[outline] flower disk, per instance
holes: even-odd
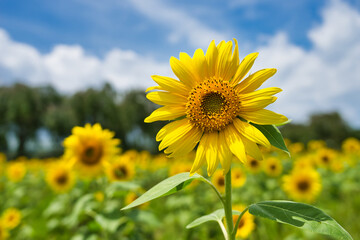
[[[274,87],[257,90],[265,81],[276,73],[276,69],[263,69],[247,76],[258,54],[254,53],[248,55],[240,62],[237,42],[234,38],[234,45],[232,41],[227,42],[223,41],[216,45],[213,40],[205,53],[200,49],[196,50],[192,58],[185,53],[180,53],[179,59],[172,57],[169,63],[178,80],[169,77],[157,76],[151,76],[158,85],[147,89],[147,97],[150,101],[163,106],[153,112],[144,121],[149,122],[174,120],[163,127],[156,136],[156,141],[161,141],[159,148],[171,157],[181,157],[196,149],[195,159],[190,172],[192,175],[206,162],[208,175],[213,175],[220,162],[225,175],[229,170],[234,156],[242,162],[247,162],[247,155],[261,161],[262,155],[257,144],[270,147],[270,142],[252,123],[259,125],[281,124],[287,121],[287,117],[265,109],[268,105],[274,102],[277,98],[273,96],[282,90]]]

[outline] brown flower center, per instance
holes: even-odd
[[[228,124],[232,123],[234,118],[239,114],[240,102],[239,98],[233,87],[231,87],[229,83],[224,81],[221,79],[210,78],[205,80],[192,89],[188,98],[188,101],[186,105],[186,110],[187,118],[197,127],[206,132],[210,132],[223,130]]]
[[[305,192],[310,188],[310,183],[308,181],[304,180],[301,181],[300,180],[297,184],[297,187],[300,191]]]
[[[100,162],[103,153],[102,151],[102,147],[94,144],[95,145],[90,145],[84,148],[81,155],[81,161],[83,164],[91,166],[91,165],[95,165]]]

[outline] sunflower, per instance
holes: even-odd
[[[104,201],[105,196],[103,192],[102,191],[98,191],[94,193],[94,199],[98,202],[100,203]]]
[[[241,187],[245,184],[246,180],[246,175],[244,171],[240,168],[238,167],[236,167],[232,169],[232,174],[231,176],[232,180],[231,180],[233,187]]]
[[[263,164],[263,169],[264,171],[268,176],[275,177],[279,176],[282,172],[283,168],[281,161],[277,158],[273,157],[269,157],[264,160],[262,166]]]
[[[118,156],[112,162],[108,163],[107,163],[105,172],[107,176],[110,181],[126,181],[132,179],[135,173],[135,169],[134,162],[130,160],[128,156]]]
[[[190,174],[194,173],[207,161],[207,171],[210,176],[214,173],[220,162],[225,175],[230,168],[233,154],[242,162],[246,162],[246,154],[260,160],[262,156],[257,144],[270,147],[269,141],[253,124],[265,125],[285,123],[288,119],[284,116],[263,108],[277,100],[273,95],[280,92],[280,88],[268,88],[257,90],[263,82],[275,74],[276,69],[264,69],[256,72],[245,78],[259,53],[249,54],[240,62],[237,42],[234,38],[235,46],[233,52],[233,42],[222,41],[217,46],[213,40],[209,46],[205,55],[201,49],[196,50],[192,59],[187,53],[180,53],[180,59],[174,57],[170,58],[170,65],[174,73],[180,80],[156,75],[151,77],[159,86],[151,87],[146,91],[161,90],[147,93],[147,98],[154,103],[164,106],[156,110],[146,118],[145,122],[163,121],[174,120],[163,127],[156,136],[156,141],[161,141],[159,148],[171,157],[175,157],[189,153],[197,146],[196,156]]]
[[[325,141],[321,140],[311,140],[307,143],[307,147],[309,151],[317,151],[318,149],[325,148],[326,146],[326,145]]]
[[[351,137],[346,139],[345,139],[342,144],[342,149],[345,153],[352,154],[360,154],[360,141],[358,139]]]
[[[316,154],[316,161],[318,166],[329,169],[335,160],[336,160],[337,154],[335,150],[328,148],[321,148],[323,149],[319,149]]]
[[[22,215],[20,211],[16,208],[7,208],[3,213],[1,217],[2,226],[5,228],[10,230],[13,229],[19,225],[21,221]]]
[[[293,170],[291,174],[283,176],[283,184],[282,186],[285,192],[292,198],[298,201],[312,202],[316,198],[320,192],[322,187],[319,173],[315,170],[309,168],[307,169],[301,169]]]
[[[252,157],[248,156],[247,157],[247,161],[245,162],[245,166],[247,170],[248,170],[252,173],[257,173],[261,170],[262,166],[262,161],[260,161]]]
[[[51,188],[53,190],[58,193],[64,193],[68,191],[74,186],[75,180],[75,174],[67,163],[63,162],[54,162],[46,174],[46,181]]]
[[[24,177],[27,171],[25,164],[21,161],[17,161],[16,159],[16,161],[9,163],[6,169],[7,178],[11,181],[13,182],[17,182],[21,181]]]
[[[239,238],[244,239],[248,238],[248,237],[255,228],[254,216],[252,215],[247,211],[242,217],[240,220],[236,234],[236,237]],[[243,205],[234,205],[232,209],[237,210],[241,212],[245,209],[245,206]],[[233,222],[236,223],[238,219],[239,216],[237,215],[233,215]]]
[[[218,191],[222,193],[225,192],[225,178],[222,172],[220,171],[215,171],[215,172],[212,176],[211,180],[213,184],[216,188],[217,190],[218,188]]]
[[[114,133],[110,131],[105,129],[103,130],[99,123],[92,126],[90,124],[86,124],[85,127],[81,127],[77,126],[72,129],[72,135],[68,137],[64,140],[65,154],[65,158],[69,159],[70,163],[76,165],[82,173],[81,176],[94,176],[100,173],[103,169],[105,163],[113,158],[121,149],[117,147],[120,143],[120,139],[114,139]]]

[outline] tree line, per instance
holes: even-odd
[[[157,144],[154,137],[158,131],[166,122],[144,123],[144,118],[159,106],[147,100],[143,89],[117,92],[108,82],[98,89],[91,88],[68,95],[59,93],[51,86],[32,87],[24,84],[17,83],[13,85],[0,87],[0,152],[6,153],[10,159],[20,156],[35,157],[50,157],[62,155],[62,140],[71,134],[71,129],[75,126],[83,126],[87,123],[99,123],[105,128],[115,132],[115,137],[121,139],[121,147],[125,150],[130,149],[147,150],[153,153],[157,153]],[[329,146],[339,148],[344,139],[351,136],[360,138],[360,131],[352,129],[341,117],[337,112],[313,115],[307,124],[295,124],[291,123],[281,127],[284,137],[293,141],[306,143],[312,139],[324,139]],[[42,148],[44,141],[51,141],[46,146]],[[45,133],[48,137],[44,140],[41,133]]]

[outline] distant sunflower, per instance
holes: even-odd
[[[215,171],[215,172],[212,176],[211,181],[213,184],[218,190],[218,191],[222,193],[225,192],[225,178],[222,172],[218,170],[219,171]]]
[[[129,192],[125,197],[124,203],[126,207],[128,205],[137,199],[143,192],[143,190],[141,189],[137,192]],[[141,209],[146,209],[148,207],[149,203],[150,202],[146,202],[144,203],[139,206],[137,206]]]
[[[262,168],[262,161],[260,161],[252,157],[248,156],[246,161],[245,164],[246,169],[252,173],[258,173]]]
[[[9,230],[13,229],[19,225],[21,221],[22,217],[22,215],[20,211],[16,208],[7,208],[3,213],[1,217],[1,222],[4,228],[9,229]]]
[[[242,217],[240,220],[237,231],[236,236],[237,237],[243,239],[244,239],[248,238],[251,233],[255,228],[254,216],[252,215],[247,211]],[[245,209],[245,206],[243,205],[234,205],[232,209],[237,210],[241,212]],[[233,222],[236,223],[238,219],[239,216],[237,215],[233,215]]]
[[[247,178],[245,173],[242,169],[238,167],[234,167],[232,170],[232,174],[231,176],[232,180],[231,180],[233,188],[234,187],[242,187],[245,183]]]
[[[308,150],[311,151],[317,151],[318,149],[325,148],[326,146],[326,145],[325,141],[321,140],[310,140],[307,145]]]
[[[63,193],[69,191],[73,186],[75,182],[75,174],[72,170],[69,165],[63,162],[55,162],[46,173],[46,181],[51,188],[53,190],[58,193]]]
[[[335,150],[328,148],[321,148],[323,149],[319,149],[316,154],[316,162],[318,165],[318,166],[329,169],[335,160],[336,160],[337,154]]]
[[[277,99],[274,95],[282,90],[274,87],[257,90],[265,81],[276,73],[276,69],[263,69],[245,77],[249,71],[259,53],[248,54],[240,63],[238,45],[234,38],[234,43],[222,41],[217,46],[213,40],[209,46],[205,55],[201,49],[196,50],[192,59],[187,53],[180,53],[180,59],[174,57],[170,58],[170,65],[178,80],[169,77],[151,76],[159,86],[152,87],[146,90],[161,90],[148,93],[147,98],[157,104],[164,106],[156,110],[146,118],[145,122],[163,121],[174,120],[159,131],[156,137],[156,141],[161,141],[159,148],[171,157],[177,157],[189,153],[198,145],[194,162],[191,171],[191,175],[207,162],[207,171],[209,176],[213,175],[220,162],[225,175],[230,168],[233,154],[242,162],[246,162],[246,154],[260,160],[262,156],[257,144],[271,147],[268,139],[255,127],[251,123],[263,125],[284,123],[288,120],[285,116],[263,109]]]
[[[268,176],[275,177],[279,176],[282,172],[283,168],[281,161],[277,158],[273,157],[268,157],[270,158],[266,158],[263,162],[263,169],[264,171]]]
[[[134,162],[131,161],[128,157],[129,156],[119,156],[115,158],[114,158],[112,162],[108,163],[107,163],[106,167],[105,172],[107,176],[110,181],[124,181],[131,180],[133,177],[135,173],[135,169]]]
[[[117,146],[121,143],[119,139],[114,139],[114,133],[101,127],[100,124],[94,124],[92,127],[90,124],[86,124],[85,127],[81,127],[77,126],[72,129],[72,135],[68,137],[64,140],[65,154],[65,158],[69,159],[70,162],[78,167],[81,172],[81,176],[88,176],[86,177],[94,176],[100,173],[103,169],[105,163],[113,158],[120,150]]]
[[[21,161],[16,161],[8,163],[6,170],[6,174],[8,179],[13,182],[17,182],[21,181],[24,177],[27,171],[25,164]]]
[[[321,183],[321,179],[319,173],[315,170],[309,168],[307,169],[299,169],[295,170],[289,175],[285,175],[283,178],[283,182],[282,186],[284,190],[289,196],[295,200],[299,201],[312,202],[318,196],[320,192],[322,187]]]
[[[94,193],[94,197],[96,201],[101,203],[102,202],[104,201],[105,196],[103,192],[102,191],[98,191]]]
[[[351,137],[346,139],[345,139],[342,144],[342,149],[345,153],[352,154],[360,154],[360,141],[358,139]]]

